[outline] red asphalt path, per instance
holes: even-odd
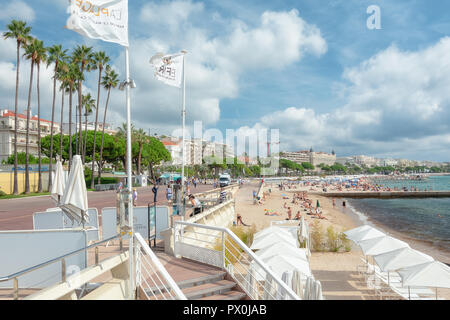
[[[33,213],[46,211],[49,208],[56,207],[50,196],[40,196],[34,197],[0,200],[0,230],[33,230],[33,224],[32,219]],[[88,192],[88,200],[89,208],[97,208],[99,215],[103,208],[116,206],[116,191],[108,191],[106,192]],[[138,195],[137,206],[147,206],[149,202],[153,204],[153,197],[152,186],[137,189]],[[166,192],[166,186],[159,186],[157,201],[160,206],[168,204],[165,198]],[[197,189],[191,186],[191,193],[201,193],[212,189],[212,185],[197,185]]]

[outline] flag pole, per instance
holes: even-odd
[[[133,216],[133,206],[132,195],[133,191],[132,170],[131,131],[131,108],[130,85],[131,81],[130,77],[129,60],[129,46],[125,47],[126,77],[126,98],[127,120],[127,164],[128,186],[128,208],[129,222],[131,230],[130,232],[129,249],[129,272],[130,278],[129,297],[130,301],[134,299],[134,281],[133,276],[134,272],[133,265],[133,240],[134,235]]]
[[[183,195],[183,199],[184,201],[185,183],[185,118],[186,114],[185,101],[186,79],[185,72],[185,58],[187,51],[183,50],[182,49],[183,57],[183,80],[182,101],[182,182],[181,180],[182,186],[182,190],[181,194]],[[185,207],[183,204],[183,218],[184,220],[185,211]]]

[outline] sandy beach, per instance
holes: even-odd
[[[373,290],[368,288],[363,278],[356,272],[357,266],[362,264],[362,252],[359,247],[352,243],[352,251],[345,253],[336,253],[326,252],[322,253],[312,252],[310,267],[316,279],[321,281],[325,299],[334,300],[370,300],[377,299]],[[275,184],[265,186],[265,191],[271,188],[271,194],[261,206],[253,204],[251,191],[259,189],[256,184],[247,184],[240,189],[236,196],[236,212],[241,214],[244,222],[249,225],[255,225],[258,232],[270,226],[271,221],[287,220],[287,209],[283,208],[285,202],[292,207],[293,218],[300,209],[300,205],[292,206],[292,191],[279,191]],[[337,201],[334,209],[331,199],[318,195],[307,195],[310,200],[311,198],[314,208],[318,199],[326,220],[322,220],[306,215],[304,211],[301,211],[310,227],[314,221],[318,221],[324,231],[331,225],[337,231],[343,231],[355,228],[363,224],[355,214],[350,213],[350,209],[342,209],[342,199]],[[376,226],[393,236],[406,242],[414,249],[430,255],[437,260],[444,262],[450,261],[449,255],[432,247],[425,243],[412,239],[405,235],[388,229],[380,225]],[[450,301],[450,289],[438,289],[439,297]],[[281,216],[266,216],[264,208],[281,214]],[[282,197],[282,193],[286,194],[290,199],[285,201]],[[309,191],[305,186],[304,191]]]

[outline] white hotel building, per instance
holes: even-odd
[[[14,154],[14,142],[15,120],[15,112],[8,110],[0,110],[0,161],[7,160],[10,155]],[[28,148],[30,154],[37,156],[38,154],[38,117],[30,115],[29,143]],[[18,153],[26,151],[26,130],[27,114],[18,114],[17,149]],[[40,119],[40,125],[41,139],[50,134],[51,130],[51,121]],[[60,134],[60,124],[55,121],[53,129],[54,134]]]

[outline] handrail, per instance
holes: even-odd
[[[178,299],[181,300],[187,300],[186,296],[183,293],[176,283],[167,271],[158,258],[150,248],[147,244],[143,238],[140,233],[135,233],[135,237],[137,241],[141,246],[141,247],[150,258],[151,260],[155,265],[165,280],[169,285],[175,293]]]
[[[2,282],[12,280],[35,270],[41,269],[41,268],[58,261],[74,255],[81,252],[97,247],[100,245],[121,237],[120,235],[116,235],[116,236],[110,238],[96,243],[84,248],[78,249],[72,252],[56,258],[47,261],[32,267],[30,267],[21,271],[15,273],[5,277],[0,278],[0,282]]]
[[[240,246],[243,251],[247,254],[268,274],[273,278],[276,283],[284,289],[291,299],[296,300],[300,300],[297,294],[268,267],[262,260],[241,241],[232,231],[227,228],[203,225],[181,221],[176,221],[174,225],[181,225],[193,227],[198,228],[203,228],[209,230],[224,232],[229,236]]]

